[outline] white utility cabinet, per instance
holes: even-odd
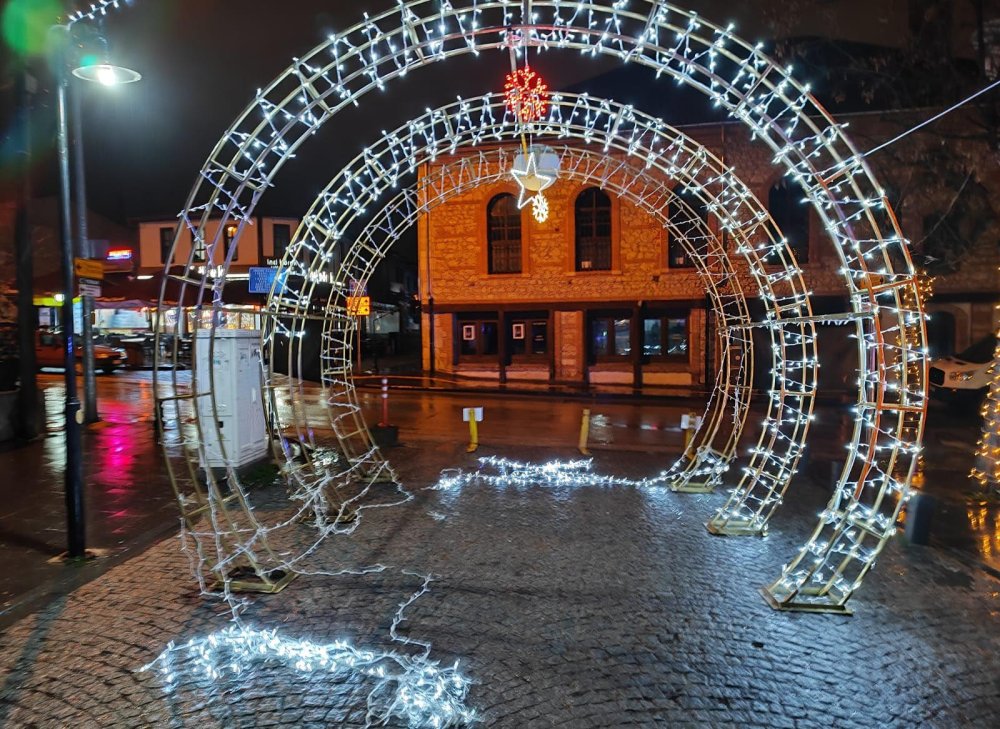
[[[223,446],[230,465],[237,468],[265,458],[268,452],[268,437],[261,391],[261,357],[260,332],[256,330],[221,330],[214,331],[214,344],[212,344],[212,332],[207,330],[196,332],[194,344],[195,370],[195,392],[199,394],[213,391],[216,408],[213,412],[211,396],[197,396],[198,411],[207,458],[203,468],[224,468],[227,464],[220,449],[218,433],[221,432]],[[219,429],[213,428],[213,420],[218,422]]]

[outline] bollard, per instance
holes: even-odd
[[[590,409],[584,409],[581,421],[581,426],[578,447],[579,452],[583,455],[587,456],[591,454],[587,446],[588,445],[590,418]]]
[[[470,441],[466,450],[470,453],[476,451],[479,445],[478,436],[478,422],[482,421],[483,417],[483,407],[463,408],[463,420],[469,422]]]
[[[695,433],[700,426],[701,422],[701,417],[695,412],[682,414],[681,419],[681,428],[684,434],[684,446],[685,450],[689,447]]]
[[[923,492],[912,492],[907,506],[905,528],[905,535],[909,543],[913,545],[927,545],[929,541],[932,517],[935,505],[934,498]]]
[[[382,383],[382,417],[379,425],[384,427],[389,425],[388,402],[388,379],[383,377],[381,381]]]

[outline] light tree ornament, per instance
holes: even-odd
[[[661,0],[534,0],[528,4],[485,0],[399,0],[392,8],[368,17],[303,54],[261,90],[221,138],[197,177],[175,233],[174,251],[188,250],[188,272],[165,278],[160,311],[184,320],[188,306],[210,314],[195,325],[210,330],[207,345],[211,348],[226,313],[224,276],[211,277],[192,259],[197,246],[177,246],[191,234],[226,272],[237,248],[227,249],[223,233],[229,221],[249,226],[263,195],[274,186],[279,170],[333,118],[422,68],[490,51],[508,51],[514,33],[520,47],[553,53],[610,57],[651,71],[702,93],[771,151],[772,163],[796,185],[822,225],[836,257],[848,304],[844,312],[813,317],[808,296],[785,287],[801,275],[792,256],[786,269],[766,273],[768,319],[754,323],[785,342],[770,398],[775,420],[764,424],[765,439],[750,456],[761,468],[746,491],[737,485],[718,534],[759,534],[795,471],[815,392],[798,384],[797,375],[818,367],[808,326],[836,321],[852,328],[858,348],[855,426],[845,446],[845,466],[811,536],[763,593],[773,608],[849,612],[846,604],[893,533],[919,455],[926,412],[926,335],[908,243],[864,156],[790,69],[725,28]],[[339,339],[349,329],[340,298],[317,293],[315,279],[335,280],[346,266],[354,279],[367,278],[386,251],[357,238],[359,220],[376,211],[393,186],[405,186],[422,162],[494,139],[494,129],[520,125],[513,117],[505,124],[489,104],[489,117],[470,121],[475,110],[458,104],[454,110],[382,139],[384,154],[365,149],[355,169],[345,169],[323,219],[304,219],[300,246],[287,250],[277,279],[293,283],[271,292],[265,310],[267,346],[315,319],[328,322]],[[211,471],[203,482],[198,465],[207,459],[207,442],[225,442],[212,411],[218,408],[211,376],[197,392],[188,391],[174,368],[169,396],[154,386],[158,401],[186,423],[181,450],[163,446],[183,515],[207,536],[196,545],[201,566],[223,578],[238,556],[261,574],[258,558],[279,565],[290,560],[272,548],[233,463],[226,468],[226,490]],[[370,483],[392,473],[372,443],[340,355],[321,362],[329,419],[359,434],[357,450],[342,454],[307,450],[300,460],[284,447],[290,442],[311,443],[318,435],[303,413],[317,404],[299,379],[264,380],[265,390],[278,405],[267,414],[285,420],[273,432],[293,495],[327,510],[345,506],[327,487],[333,482],[331,462],[343,464],[340,474]],[[705,155],[681,155],[629,120],[636,113],[578,99],[579,112],[555,120],[578,128],[584,144],[614,137],[621,148],[674,175],[690,177],[711,211],[739,205],[731,168],[707,180]],[[301,363],[303,347],[286,348]],[[330,532],[319,519],[317,541]],[[785,433],[788,421],[794,421],[794,438]]]
[[[974,479],[978,484],[978,491],[972,497],[987,500],[1000,499],[1000,330],[997,330],[997,344],[990,372],[991,377],[988,392],[981,409],[983,421],[981,434],[976,453],[976,463],[970,474],[970,478]]]
[[[505,99],[508,106],[519,122],[523,124],[537,121],[543,118],[547,111],[550,95],[547,85],[535,71],[527,66],[523,68],[516,68],[507,75],[504,88]]]

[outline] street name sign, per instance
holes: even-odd
[[[102,291],[100,281],[88,278],[79,278],[79,295],[96,298],[101,296]]]
[[[104,276],[104,265],[102,261],[82,258],[74,258],[74,269],[77,276],[82,279],[89,279],[97,281],[103,280]]]

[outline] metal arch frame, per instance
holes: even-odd
[[[671,175],[680,179],[722,222],[722,227],[734,235],[766,302],[786,301],[793,297],[808,309],[808,299],[794,263],[783,260],[790,254],[762,206],[742,184],[726,173],[723,165],[706,150],[659,122],[625,109],[629,124],[616,129],[623,134],[633,123],[654,131],[646,142],[625,146],[620,139],[598,137],[606,146],[643,160],[643,167],[653,167],[651,160],[656,148],[652,143],[661,144],[674,150],[670,163],[661,160],[657,168],[661,178]],[[325,490],[346,482],[351,475],[367,481],[365,493],[376,479],[391,472],[371,442],[365,426],[356,416],[357,404],[349,399],[344,406],[346,415],[354,415],[353,429],[345,439],[334,424],[341,445],[352,436],[361,436],[359,448],[342,448],[348,455],[348,466],[332,476],[327,469],[316,479],[300,481],[294,495],[296,499],[311,506],[323,534],[328,533],[331,509]],[[341,190],[326,189],[317,199],[322,203],[340,205],[352,217],[362,214],[380,195],[396,186],[402,173],[387,174],[376,150],[367,149],[355,161],[359,167],[344,169],[340,176],[348,186],[355,180],[372,180],[365,188],[371,199],[342,194]],[[594,141],[594,127],[611,130],[611,124],[600,125],[604,113],[619,113],[609,102],[601,101],[603,111],[595,112],[586,96],[554,99],[553,114],[544,126],[548,133]],[[314,263],[306,268],[297,260],[299,251],[293,244],[284,262],[286,271],[313,283],[322,277],[334,257],[325,244],[336,237],[330,232],[338,227],[344,236],[349,226],[340,220],[335,225],[324,218],[321,225],[316,224],[319,216],[312,214],[306,216],[325,243],[311,247],[308,259]],[[410,134],[417,130],[425,144],[418,156],[412,144],[405,156],[412,169],[426,159],[436,158],[441,142],[458,149],[462,140],[438,140],[435,130],[437,124],[449,127],[451,116],[440,109],[409,124]],[[287,285],[282,287],[281,295],[272,299],[271,321],[279,322],[289,318],[296,322],[315,316],[328,324],[332,319],[328,304],[323,316],[307,313],[313,291],[290,297]],[[483,97],[478,125],[469,124],[465,131],[498,139],[513,136],[513,127],[502,111],[499,122],[492,113],[503,109],[503,103],[496,97]],[[667,204],[671,194],[658,183],[651,188],[646,183],[637,199],[655,211]],[[775,454],[770,449],[758,449],[744,475],[743,483],[760,483],[759,475]],[[774,337],[774,327],[768,327],[775,345],[772,349],[772,373],[785,372],[786,331],[782,328],[780,340]],[[790,326],[799,328],[792,346],[810,346],[814,341],[811,322],[791,322]],[[757,250],[777,253],[784,263],[784,268],[766,273]],[[352,251],[364,250],[370,257],[361,268],[367,273],[380,256],[379,249],[364,245],[352,247]],[[581,114],[591,121],[585,126],[556,121],[564,111],[571,117]],[[392,154],[383,159],[394,158],[401,140],[396,132],[383,139]],[[769,412],[767,421],[772,427],[763,429],[762,438],[780,431],[782,422]],[[800,428],[808,413],[801,412],[790,435],[805,439],[805,428]],[[785,472],[783,482],[765,482],[765,497],[777,487],[786,488],[791,474]],[[745,317],[743,322],[725,328],[729,337],[736,331],[746,331],[751,325]],[[357,497],[346,500],[337,493],[338,518]],[[472,118],[467,102],[459,102],[460,115],[469,122]],[[614,168],[603,173],[601,179],[607,180],[623,166],[617,159]],[[305,471],[306,465],[296,465],[289,473],[297,478]],[[797,281],[799,285],[787,290],[777,284]],[[345,265],[339,269],[342,280],[352,268]],[[813,386],[808,382],[799,382],[798,392]],[[351,230],[351,240],[365,240],[364,234],[354,235]],[[728,266],[728,255],[723,251],[719,259]],[[781,314],[768,307],[781,323]],[[308,445],[312,448],[317,445],[310,435]],[[347,317],[341,306],[339,320]],[[327,404],[337,403],[336,398],[327,398]],[[778,500],[761,498],[768,503],[776,504]],[[790,380],[783,377],[779,390]],[[323,453],[324,462],[329,462],[328,452]],[[815,373],[812,369],[802,368],[802,372]],[[198,534],[192,526],[191,533],[197,538]],[[792,458],[802,449],[800,443]],[[300,387],[299,401],[304,397]],[[697,260],[701,253],[693,251]],[[255,528],[253,535],[261,536]]]
[[[737,242],[737,247],[772,319],[771,329],[781,325],[779,338],[772,333],[772,392],[760,439],[733,498],[710,522],[713,532],[739,534],[761,533],[788,486],[804,444],[814,399],[816,377],[815,332],[805,285],[792,255],[763,205],[708,150],[662,122],[606,100],[565,94],[554,97],[549,117],[536,126],[536,133],[554,137],[575,137],[643,159],[644,167],[656,169],[661,177],[685,183]],[[500,97],[488,95],[435,109],[384,136],[375,146],[365,149],[320,193],[296,234],[282,264],[306,281],[317,281],[334,258],[330,240],[365,240],[364,232],[350,226],[379,200],[380,191],[394,189],[405,172],[474,141],[513,138],[515,126]],[[336,283],[344,291],[349,280],[362,282],[383,251],[366,245],[361,265],[341,265]],[[301,316],[313,303],[314,286],[290,300],[285,290],[272,311],[274,318]],[[793,319],[785,330],[778,303],[796,302],[807,316],[804,321]],[[798,378],[788,375],[787,353],[795,348],[804,351]],[[323,314],[349,328],[351,324],[342,303],[339,310],[328,302]],[[707,452],[701,459],[709,464],[698,470],[725,469],[728,464]],[[367,455],[373,452],[370,437],[347,451]],[[766,270],[760,252],[779,258],[779,265]],[[671,158],[654,162],[657,149],[672,149]],[[361,423],[352,421],[350,433],[364,436],[367,432]],[[586,124],[573,124],[563,119],[586,118]],[[729,332],[753,326],[746,322],[734,326]],[[335,384],[343,389],[344,374]],[[645,130],[637,137],[632,126]],[[313,262],[303,267],[298,258]],[[660,198],[656,204],[665,204],[669,198]],[[639,207],[648,205],[640,196]]]
[[[886,198],[865,162],[840,128],[803,86],[757,48],[683,10],[655,0],[640,1],[646,12],[626,11],[618,2],[542,0],[516,5],[499,1],[442,0],[437,11],[430,0],[401,0],[395,9],[369,19],[318,46],[263,90],[215,148],[190,196],[180,224],[195,231],[195,215],[204,220],[214,211],[239,219],[241,229],[279,166],[308,136],[344,106],[355,104],[366,93],[418,67],[458,55],[509,46],[513,41],[523,45],[607,54],[647,66],[697,88],[745,124],[775,152],[775,158],[802,187],[830,235],[841,258],[859,343],[860,382],[856,425],[835,496],[809,541],[765,593],[775,607],[842,610],[892,532],[919,454],[926,411],[925,325],[906,244]],[[208,288],[216,298],[221,290],[193,277],[190,283],[200,304]]]
[[[599,184],[634,202],[672,232],[690,254],[723,325],[719,331],[723,365],[705,411],[702,428],[679,459],[662,476],[673,490],[688,490],[694,478],[701,478],[698,490],[710,490],[728,469],[748,415],[753,353],[747,328],[750,318],[737,270],[732,266],[724,246],[682,199],[678,199],[665,181],[641,167],[631,166],[588,149],[559,147],[561,178]],[[354,319],[348,312],[341,294],[352,280],[363,286],[372,269],[356,272],[345,266],[337,268],[336,241],[331,239],[328,226],[315,224],[331,192],[327,186],[303,220],[314,221],[300,226],[287,249],[287,260],[333,261],[338,275],[323,307],[310,303],[324,312],[321,357],[330,425],[349,464],[367,458],[373,462],[361,471],[370,472],[378,468],[382,459],[363,424],[351,377]],[[506,178],[513,158],[503,147],[486,152],[482,150],[440,166],[434,174],[421,178],[415,190],[404,189],[378,211],[352,239],[364,250],[384,252],[424,213],[456,195]],[[261,336],[266,348],[273,334],[293,339],[309,319],[302,317],[300,310],[282,311],[279,303],[266,321],[273,327]],[[277,430],[316,447],[315,430],[303,428],[307,416],[293,407],[290,422],[282,423],[280,414],[274,417]],[[299,299],[313,302],[317,277],[315,266],[301,278],[310,291],[299,293]],[[732,424],[723,443],[713,443],[732,404]],[[683,221],[663,213],[672,200],[678,200],[687,216]],[[302,367],[301,355],[288,348],[288,372]],[[678,222],[691,222],[700,234],[691,239],[677,229]],[[329,468],[323,468],[306,488],[330,479]],[[715,456],[708,467],[706,455],[698,449],[711,449]],[[742,357],[733,353],[734,341],[738,342]],[[267,373],[268,379],[274,374],[274,356]],[[306,399],[302,388],[293,402]],[[729,293],[720,292],[719,286],[731,286]],[[715,261],[713,271],[705,261]],[[349,475],[341,472],[333,480]],[[350,442],[358,435],[361,443]]]

